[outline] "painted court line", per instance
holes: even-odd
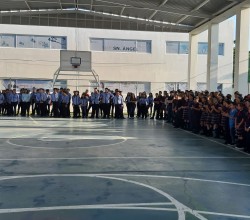
[[[6,180],[19,179],[32,178],[51,177],[97,177],[101,176],[106,177],[137,177],[150,178],[169,179],[173,179],[188,180],[193,181],[206,182],[222,184],[233,185],[246,187],[250,187],[250,184],[239,183],[222,181],[213,180],[203,179],[191,178],[185,177],[171,176],[157,175],[153,175],[133,174],[41,174],[39,175],[30,175],[10,176],[2,176],[0,177],[0,181]]]
[[[250,159],[250,157],[173,157],[169,156],[163,157],[165,156],[157,157],[143,157],[137,156],[131,157],[127,156],[129,157],[85,157],[59,158],[0,158],[0,161],[31,161],[36,160],[34,161],[41,160],[105,160],[120,159],[124,160],[129,159],[209,159],[207,160],[212,159],[210,160],[217,159],[221,159],[219,160],[226,159],[236,159],[234,160],[243,159]]]
[[[62,210],[73,209],[120,209],[133,210],[131,209],[139,210],[172,211],[178,211],[179,216],[179,220],[185,220],[185,213],[187,212],[195,216],[199,219],[204,220],[208,220],[200,214],[230,217],[235,217],[239,218],[250,219],[250,216],[233,214],[212,212],[193,210],[187,207],[176,200],[168,194],[154,187],[138,182],[126,179],[121,178],[119,176],[136,177],[172,178],[179,179],[198,180],[200,179],[189,178],[175,177],[163,176],[141,175],[134,175],[116,174],[112,175],[104,174],[51,174],[49,175],[22,176],[16,176],[0,177],[0,180],[5,180],[25,178],[50,177],[54,176],[61,177],[92,177],[108,179],[116,180],[134,184],[147,188],[157,192],[167,198],[172,203],[143,203],[131,204],[133,207],[129,207],[130,204],[114,204],[87,206],[77,206],[55,207],[28,208],[24,209],[0,209],[0,213],[28,212],[39,211],[59,210],[64,209]],[[144,206],[151,205],[149,206],[162,205],[175,205],[176,209],[159,208],[145,207],[135,207],[136,206],[140,206]],[[235,185],[241,185],[250,187],[250,185],[218,181],[206,180],[201,181],[207,181],[215,183],[219,183]]]
[[[210,212],[202,211],[197,211],[197,210],[195,211],[201,214],[210,215],[222,216],[226,217],[230,217],[233,218],[231,217],[237,218],[250,219],[250,216],[244,215],[229,214],[225,213]]]
[[[93,148],[108,147],[117,145],[125,143],[128,139],[126,137],[122,137],[119,139],[123,141],[116,142],[118,143],[106,144],[96,146],[78,147],[37,147],[25,145],[16,144],[11,142],[10,140],[15,138],[12,138],[6,141],[7,144],[8,142],[8,144],[13,146],[25,148],[40,149],[49,149],[54,150],[71,149],[88,149]]]
[[[134,210],[161,211],[168,211],[177,212],[178,210],[174,208],[161,208],[141,207],[136,207],[130,206],[132,207],[127,206],[123,207],[121,206],[117,206],[93,205],[94,206],[88,205],[79,206],[81,205],[77,206],[64,206],[48,207],[28,208],[7,209],[0,209],[0,214],[20,213],[27,212],[32,212],[47,211],[66,210],[84,210],[96,209],[100,209],[119,210]]]

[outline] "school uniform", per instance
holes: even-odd
[[[125,118],[123,116],[123,97],[120,95],[117,96],[116,94],[113,99],[115,107],[115,118],[117,119],[121,119]]]
[[[52,108],[53,116],[54,117],[59,117],[59,95],[56,91],[56,94],[54,91],[51,95]]]
[[[69,97],[66,93],[65,96],[63,93],[62,97],[61,110],[62,111],[61,116],[64,118],[68,117],[68,107],[70,100],[69,102]]]
[[[146,120],[148,113],[148,99],[146,98],[140,98],[139,102],[141,110],[141,115],[142,119],[145,118]]]
[[[93,93],[92,92],[91,97],[92,111],[91,118],[94,118],[96,115],[96,118],[99,118],[99,110],[100,98],[100,94],[98,93]]]
[[[154,98],[152,97],[148,97],[148,105],[149,115],[151,118],[153,111],[152,113],[153,107]]]
[[[129,119],[130,118],[131,106],[131,96],[129,95],[130,96],[126,96],[125,100],[127,109],[127,113]]]
[[[248,131],[246,131],[245,134],[245,138],[244,151],[250,153],[250,130]],[[248,113],[246,117],[245,126],[246,129],[249,129],[250,127],[250,113]]]
[[[153,114],[151,118],[152,119],[154,119],[155,118],[155,114],[156,115],[156,119],[159,119],[160,111],[160,99],[158,98],[154,98],[154,103]]]
[[[81,100],[79,95],[73,95],[72,97],[73,113],[73,117],[76,118],[80,117],[80,107],[79,107],[81,103]]]
[[[230,136],[229,123],[229,118],[223,115],[221,117],[221,125],[224,138],[225,142],[225,144],[230,144],[231,142]],[[229,113],[229,108],[228,108],[224,106],[222,108],[222,113]]]
[[[235,143],[235,119],[237,115],[238,112],[237,109],[231,109],[229,113],[229,127],[231,140],[231,144],[234,145]]]
[[[12,111],[12,115],[16,116],[14,115],[16,115],[16,111],[18,103],[18,100],[19,98],[17,93],[12,93],[11,96],[11,106],[12,110],[10,111]]]
[[[23,94],[22,95],[22,101],[21,112],[21,116],[26,116],[26,112],[27,113],[29,112],[28,108],[30,103],[30,94],[25,94],[27,93]]]
[[[20,112],[20,111],[22,104],[22,94],[21,92],[18,96],[18,105],[17,116]]]
[[[129,117],[133,119],[135,115],[136,103],[137,99],[136,101],[136,98],[134,98],[130,97],[130,101],[129,104],[130,102],[129,113]]]
[[[47,115],[47,109],[46,111],[47,102],[46,104],[47,98],[47,94],[43,92],[44,93],[40,93],[39,98],[40,102],[39,106],[40,110],[40,116],[43,117]]]
[[[47,93],[46,94],[47,97],[46,102],[46,113],[48,117],[50,114],[51,99],[51,95]]]
[[[35,92],[33,92],[29,95],[31,96],[30,100],[32,112],[32,115],[35,115],[36,107],[36,97],[37,93]]]
[[[82,97],[80,100],[80,104],[82,112],[82,118],[87,118],[88,116],[87,112],[89,99],[88,97]]]
[[[7,115],[10,116],[13,114],[11,103],[12,97],[12,92],[8,92],[7,94],[6,92],[6,105]]]
[[[5,98],[3,94],[1,92],[0,94],[0,114],[3,114],[4,110],[4,106]]]
[[[237,145],[238,148],[242,148],[243,147],[243,143],[245,128],[245,122],[243,122],[236,130],[236,134],[238,138]],[[245,119],[245,113],[242,109],[240,112],[239,110],[236,116],[236,125],[239,125],[243,119],[244,121]]]
[[[113,99],[113,97],[114,97],[112,93],[108,93],[104,92],[100,97],[102,103],[103,109],[103,118],[110,118],[110,113],[111,103],[111,99]]]
[[[67,94],[69,97],[69,102],[67,108],[67,117],[70,117],[70,106],[72,97],[71,93],[67,93]]]

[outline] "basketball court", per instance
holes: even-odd
[[[1,136],[0,149],[0,219],[8,220],[31,219],[39,220],[44,219],[140,219],[174,219],[185,220],[196,219],[250,219],[249,199],[250,195],[250,156],[230,148],[213,139],[209,139],[184,131],[177,129],[161,121],[147,120],[102,120],[44,119],[43,118],[1,118],[0,129]]]

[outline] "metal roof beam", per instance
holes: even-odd
[[[213,17],[209,14],[202,13],[195,11],[196,12],[191,12],[174,8],[172,8],[164,6],[164,5],[159,8],[160,7],[147,3],[143,3],[144,7],[140,7],[135,4],[137,2],[133,0],[126,0],[126,4],[122,3],[119,3],[119,0],[115,2],[111,0],[96,0],[96,2],[100,2],[107,3],[128,8],[140,9],[163,12],[173,14],[184,15],[188,15],[192,17],[208,18],[212,18]]]
[[[190,33],[190,34],[195,35],[199,34],[207,30],[210,23],[220,23],[236,15],[237,11],[241,9],[242,8],[249,8],[250,6],[250,0],[246,0],[239,4],[235,3],[237,5],[233,7],[231,5],[231,8],[227,10],[225,7],[224,11],[225,9],[224,13],[221,14],[211,20],[207,20],[207,23],[205,20],[199,24],[197,25],[196,29],[192,30]]]
[[[31,8],[27,0],[25,0],[25,4],[26,4],[29,10],[31,10]]]
[[[131,22],[139,24],[149,25],[163,28],[170,29],[170,31],[183,32],[190,32],[193,28],[193,26],[175,25],[173,24],[149,20],[143,19],[139,19],[131,17],[115,15],[106,13],[103,13],[86,10],[76,10],[74,9],[70,10],[66,9],[60,10],[62,9],[58,10],[40,10],[42,11],[34,10],[21,11],[5,12],[0,13],[0,17],[11,16],[33,16],[46,15],[69,14],[73,14],[75,13],[95,16],[99,17],[112,19],[127,22]]]
[[[61,0],[57,0],[59,1],[60,8],[63,9]]]
[[[126,8],[127,7],[122,7],[120,14],[122,16],[124,11]]]
[[[158,12],[158,10],[155,10],[149,17],[148,19],[151,20]],[[157,7],[159,8],[165,5],[169,0],[163,0],[163,2]]]
[[[208,3],[210,2],[210,0],[206,0],[200,4],[191,11],[192,12],[194,12],[198,10],[204,6]],[[189,17],[191,16],[188,15],[186,15],[184,16],[175,23],[179,24],[185,20]]]

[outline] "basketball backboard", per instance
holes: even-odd
[[[70,71],[87,72],[91,72],[92,70],[91,56],[91,52],[87,51],[77,51],[61,50],[60,55],[60,71]]]

